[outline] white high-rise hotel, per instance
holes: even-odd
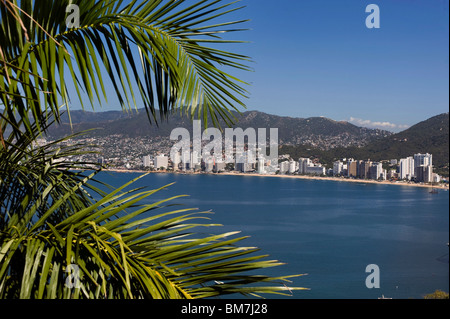
[[[155,165],[154,165],[156,169],[167,169],[168,167],[168,157],[164,155],[160,155],[155,158]]]
[[[400,162],[400,170],[399,175],[400,173],[400,179],[404,179],[411,180],[415,175],[415,171],[414,173],[415,167],[414,162],[415,164],[415,162],[413,157],[407,157],[409,158],[401,159]]]
[[[433,178],[433,166],[432,155],[427,153],[428,154],[415,154],[414,157],[414,164],[415,168],[414,172],[416,179],[417,180],[421,182],[432,182]]]
[[[413,177],[423,182],[430,182],[432,179],[433,170],[432,167],[433,163],[432,159],[432,155],[427,153],[428,154],[416,154],[412,157],[405,158],[400,160],[400,169],[399,174],[400,179],[406,179],[411,180]]]

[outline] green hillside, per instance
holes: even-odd
[[[309,118],[303,118],[283,117],[256,111],[248,111],[240,115],[234,113],[238,120],[236,126],[243,129],[252,128],[278,128],[279,142],[283,145],[291,145],[312,144],[321,149],[328,149],[338,147],[359,146],[366,145],[370,142],[391,135],[391,132],[381,130],[359,127],[347,122],[340,122],[321,117]],[[97,128],[89,136],[100,137],[120,134],[129,138],[148,137],[156,137],[169,138],[173,129],[180,127],[187,128],[192,134],[192,123],[188,118],[175,114],[170,117],[169,121],[162,121],[158,126],[150,125],[145,110],[140,110],[138,115],[134,112],[127,115],[119,111],[111,112],[94,113],[79,111],[72,111],[71,115],[74,133],[88,129]],[[71,128],[66,117],[62,125],[51,127],[49,135],[54,138],[65,136],[71,133]],[[225,123],[221,122],[221,127],[226,127]]]
[[[429,153],[433,154],[434,164],[438,167],[449,164],[449,113],[445,113],[429,119],[414,126],[407,130],[381,140],[373,142],[362,149],[372,155],[374,159],[389,158],[401,158],[409,156],[415,153]]]
[[[359,148],[355,147],[333,149],[325,152],[305,145],[292,147],[288,146],[281,147],[281,152],[289,154],[294,158],[301,157],[314,157],[319,158],[325,164],[330,165],[334,161],[338,159],[352,157],[356,159],[370,159],[374,161],[397,159],[404,158],[419,153],[429,153],[433,154],[433,163],[438,173],[448,176],[449,154],[449,113],[444,113],[417,124],[405,131],[371,142],[367,146]]]

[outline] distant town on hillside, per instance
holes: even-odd
[[[249,173],[313,175],[324,176],[340,176],[348,178],[383,180],[404,180],[414,182],[433,182],[446,181],[448,176],[449,141],[449,113],[442,114],[417,124],[402,132],[395,134],[383,131],[360,128],[348,123],[338,122],[324,118],[298,119],[280,117],[259,112],[246,112],[238,123],[244,130],[248,127],[279,127],[279,155],[277,168],[266,162],[262,156],[251,154],[256,158],[251,164],[233,165],[234,160],[223,163],[208,163],[200,161],[198,165],[193,167],[172,164],[169,158],[170,152],[175,142],[170,140],[170,131],[178,125],[192,129],[192,124],[188,119],[176,118],[157,127],[149,126],[145,116],[127,116],[120,112],[88,113],[80,111],[73,111],[73,131],[102,127],[94,134],[91,130],[88,134],[66,140],[63,145],[85,144],[85,149],[98,153],[81,155],[69,160],[82,162],[101,163],[112,169],[135,170],[162,170],[200,172],[219,172],[228,171]],[[41,145],[69,134],[67,123],[62,123],[60,127],[50,132],[46,138],[40,140]],[[132,134],[128,134],[131,127],[135,127]],[[234,154],[239,157],[244,154]]]

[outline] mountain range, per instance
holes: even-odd
[[[384,137],[370,142],[362,147],[340,147],[325,151],[305,145],[287,146],[282,146],[282,152],[287,153],[294,157],[314,157],[319,158],[325,163],[329,164],[338,159],[346,158],[365,159],[370,159],[374,161],[405,158],[418,153],[429,153],[433,155],[433,163],[438,173],[448,176],[449,170],[449,113],[443,113],[419,123],[402,132]]]
[[[360,147],[385,137],[392,136],[391,132],[382,130],[359,127],[347,122],[336,121],[322,117],[304,118],[283,117],[256,111],[249,111],[241,114],[233,113],[238,120],[235,126],[243,129],[252,128],[278,128],[279,140],[280,145],[309,145],[324,150],[340,147],[347,147],[351,146]],[[92,129],[97,129],[88,133],[91,137],[99,137],[119,134],[129,138],[144,137],[153,137],[168,138],[173,129],[180,127],[188,129],[192,134],[192,123],[189,118],[175,114],[171,115],[168,121],[161,121],[158,126],[154,124],[150,124],[145,110],[141,109],[128,114],[121,111],[113,111],[96,113],[80,111],[71,111],[72,127],[66,114],[61,125],[54,125],[49,132],[49,137],[58,138],[76,132]],[[224,122],[220,121],[221,127],[226,127]]]
[[[370,159],[375,161],[390,159],[398,159],[410,156],[417,153],[433,153],[434,166],[442,173],[448,176],[449,153],[449,113],[440,114],[417,124],[402,132],[395,134],[388,131],[359,127],[348,122],[338,121],[322,117],[304,118],[283,117],[256,111],[249,111],[241,114],[234,113],[238,121],[235,126],[243,129],[252,128],[279,128],[279,133],[280,154],[290,154],[293,158],[308,157],[318,158],[322,163],[330,165],[334,160],[352,157],[358,159]],[[115,111],[101,112],[71,111],[72,127],[67,116],[63,116],[63,122],[59,125],[54,125],[49,132],[49,137],[56,138],[64,136],[74,132],[97,128],[87,134],[93,137],[116,135],[133,138],[140,137],[150,137],[169,138],[170,134],[174,128],[180,127],[187,128],[192,134],[192,123],[189,118],[175,114],[170,116],[169,120],[160,122],[158,126],[154,124],[150,124],[144,109],[129,113]],[[220,126],[225,127],[225,123],[221,122]]]

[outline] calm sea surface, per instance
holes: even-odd
[[[309,274],[302,277],[294,278],[292,286],[308,287],[312,290],[295,292],[293,298],[306,299],[372,299],[384,296],[394,298],[420,298],[439,289],[449,292],[449,192],[442,191],[438,194],[430,194],[428,189],[391,185],[381,185],[295,179],[241,176],[195,175],[151,174],[135,183],[133,188],[143,186],[153,189],[175,182],[173,186],[151,197],[152,201],[176,195],[191,195],[178,201],[190,207],[213,211],[212,222],[225,225],[213,231],[220,233],[237,230],[252,237],[240,244],[258,247],[272,259],[277,259],[288,264],[265,271],[263,273],[275,276],[294,274]],[[107,173],[100,174],[101,180],[114,186],[119,186],[141,174]],[[368,289],[365,284],[368,274],[365,267],[370,264],[377,264],[380,269],[380,289]]]

